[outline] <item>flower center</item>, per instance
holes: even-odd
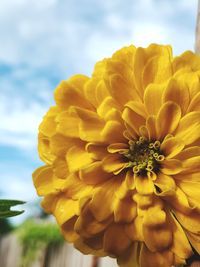
[[[138,141],[129,141],[129,150],[124,155],[129,161],[129,166],[127,167],[133,168],[133,172],[138,175],[144,176],[149,172],[153,172],[157,173],[158,172],[160,167],[160,163],[165,159],[164,155],[161,154],[160,147],[160,142],[158,141],[153,142],[149,142],[142,137],[140,137]]]

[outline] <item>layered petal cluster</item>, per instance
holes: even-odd
[[[55,216],[65,238],[83,253],[104,256],[108,255],[117,259],[120,267],[167,267],[182,265],[192,253],[192,246],[200,253],[200,137],[200,58],[189,51],[177,57],[172,57],[171,47],[153,44],[146,48],[125,47],[115,53],[112,57],[97,63],[91,78],[81,75],[72,76],[69,80],[61,82],[55,91],[55,106],[50,108],[39,127],[39,155],[46,165],[34,171],[33,178],[38,195],[43,196],[42,207]]]

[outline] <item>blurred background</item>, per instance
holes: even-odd
[[[49,106],[54,105],[53,94],[54,88],[62,79],[68,79],[72,74],[81,73],[90,76],[95,62],[109,56],[119,48],[132,44],[145,47],[154,42],[161,44],[172,44],[175,56],[187,50],[194,50],[195,42],[195,30],[197,11],[197,0],[142,0],[138,1],[132,0],[110,0],[106,1],[98,0],[0,0],[0,198],[7,198],[25,200],[27,203],[25,208],[26,212],[22,215],[12,219],[11,224],[15,226],[21,224],[28,217],[42,215],[39,206],[39,201],[32,183],[32,172],[43,163],[38,159],[37,148],[37,136],[38,126]]]

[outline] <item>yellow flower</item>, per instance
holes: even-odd
[[[199,202],[200,188],[200,58],[188,51],[178,57],[173,58],[170,46],[152,45],[146,48],[125,47],[115,53],[112,57],[97,63],[91,78],[81,75],[72,76],[68,81],[62,81],[55,91],[56,106],[49,109],[39,128],[39,155],[46,165],[36,170],[32,176],[38,194],[43,197],[42,205],[45,210],[55,216],[65,238],[83,253],[104,256],[108,255],[117,258],[119,265],[123,267],[168,267],[182,265],[192,253],[191,244],[200,254],[200,206]]]

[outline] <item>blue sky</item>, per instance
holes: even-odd
[[[23,199],[29,202],[37,198],[32,182],[31,174],[35,168],[42,164],[38,158],[37,151],[37,128],[43,116],[53,101],[53,90],[60,80],[66,79],[76,73],[91,74],[95,62],[112,54],[116,50],[131,43],[144,47],[153,42],[172,45],[175,55],[179,54],[186,50],[194,50],[194,43],[197,6],[197,0],[142,0],[138,1],[130,0],[111,0],[107,1],[97,0],[1,0],[0,9],[0,97],[1,101],[0,110],[0,178],[1,184],[0,191],[1,197]]]

